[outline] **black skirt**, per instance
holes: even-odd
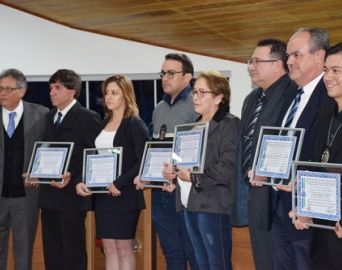
[[[96,229],[96,235],[98,239],[119,239],[126,240],[135,238],[137,224],[139,218],[140,210],[126,210],[124,211],[113,212],[111,211],[95,211]]]

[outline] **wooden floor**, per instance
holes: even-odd
[[[166,270],[165,260],[158,241],[157,246],[157,258],[151,258],[151,207],[149,207],[150,201],[150,193],[145,191],[145,197],[148,208],[141,213],[137,230],[136,243],[136,269],[141,270],[151,270],[152,259],[156,261],[157,270]],[[233,251],[232,258],[234,270],[254,270],[253,260],[252,258],[249,234],[248,228],[233,228]],[[87,219],[86,225],[87,229],[87,248],[89,265],[88,270],[105,270],[105,260],[103,255],[99,248],[95,247],[95,239],[93,215],[89,213]],[[39,223],[34,249],[33,258],[33,270],[44,270],[43,251],[42,247],[41,226]],[[10,238],[8,265],[8,270],[14,270],[13,256],[12,251],[11,239]]]
[[[253,261],[251,256],[251,252],[248,229],[246,228],[233,228],[233,253],[232,257],[234,270],[254,270]],[[33,270],[44,270],[43,253],[42,249],[41,236],[41,230],[39,226],[38,231],[37,238],[34,249],[33,266]],[[105,270],[104,256],[98,248],[94,248],[94,270]],[[160,247],[158,242],[157,255],[157,270],[166,270],[165,261]],[[9,265],[8,270],[14,270],[12,253],[10,250],[9,255]],[[139,252],[137,252],[137,268],[135,269],[142,270],[141,264],[142,259]]]

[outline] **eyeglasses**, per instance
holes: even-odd
[[[253,58],[249,58],[247,61],[247,64],[250,65],[254,64],[256,65],[260,63],[266,63],[275,62],[281,59],[275,59],[265,60]]]
[[[3,91],[6,93],[10,93],[21,88],[22,87],[4,87],[0,86],[0,92],[4,92]]]
[[[195,95],[199,98],[203,98],[206,93],[214,93],[213,91],[203,90],[197,90],[195,89],[191,91],[191,96],[194,97]]]
[[[159,75],[161,79],[165,77],[163,76],[166,76],[166,78],[171,79],[173,79],[175,75],[175,74],[180,73],[186,74],[185,73],[187,72],[181,71],[174,71],[170,70],[168,71],[161,71],[159,74]]]

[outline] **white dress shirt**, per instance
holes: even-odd
[[[8,126],[9,120],[9,113],[14,112],[16,112],[16,114],[14,118],[15,125],[15,129],[17,127],[23,114],[24,108],[22,100],[20,100],[18,106],[14,109],[16,110],[10,111],[6,109],[7,108],[2,107],[2,115],[3,125],[6,131]]]
[[[299,119],[309,100],[315,88],[323,76],[324,72],[317,77],[313,80],[303,87],[302,87],[304,92],[301,96],[301,99],[299,103],[298,108],[289,128],[295,128]],[[282,122],[282,127],[284,127],[288,116],[293,105],[294,101],[293,101],[289,107]]]
[[[54,117],[54,123],[55,123],[58,117],[58,113],[61,112],[62,114],[61,120],[60,122],[61,124],[65,116],[68,112],[76,103],[76,99],[73,99],[73,101],[61,111],[57,110],[57,111]]]

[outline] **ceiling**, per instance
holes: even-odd
[[[297,28],[313,26],[324,28],[329,32],[331,44],[342,41],[342,0],[299,0],[295,1],[269,0],[252,1],[248,0],[148,0],[14,0],[12,1],[0,1],[1,3],[55,22],[74,28],[106,35],[189,52],[236,61],[243,62],[251,55],[257,41],[266,38],[278,38],[286,41]]]

